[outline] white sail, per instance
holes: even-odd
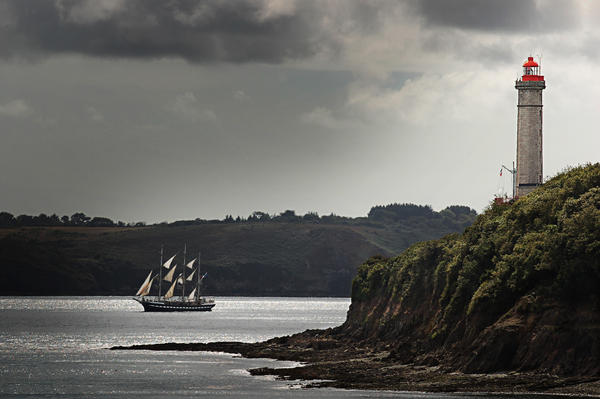
[[[194,270],[186,279],[186,281],[191,281],[189,282],[193,281],[193,277],[196,272],[196,270]]]
[[[177,267],[173,267],[163,278],[164,281],[172,282],[176,268]]]
[[[177,255],[174,255],[164,263],[163,266],[164,267],[168,269],[170,268],[172,262],[176,256]]]
[[[184,284],[183,279],[181,276],[183,275],[180,274],[177,279],[176,282],[182,285]]]
[[[174,293],[174,290],[177,283],[177,281],[175,281],[171,286],[167,292],[164,297],[166,299],[173,297]]]
[[[189,294],[188,299],[192,300],[195,299],[196,288],[194,288],[194,290]]]
[[[186,266],[187,268],[192,269],[193,269],[193,265],[196,260],[196,258],[194,258],[194,259],[187,263]]]
[[[157,275],[155,275],[150,281],[145,291],[140,294],[142,296],[144,296],[149,295],[153,281],[159,276]]]
[[[148,285],[150,284],[152,272],[152,270],[147,277],[144,282],[141,286],[138,291],[135,295],[137,296],[142,295],[142,293],[148,290],[149,292]]]

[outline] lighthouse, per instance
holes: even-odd
[[[516,194],[519,198],[532,191],[542,183],[543,173],[542,132],[542,107],[542,91],[546,88],[544,76],[540,75],[540,66],[531,56],[523,65],[523,76],[515,82],[515,87],[518,91],[517,141]]]

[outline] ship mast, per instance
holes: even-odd
[[[200,298],[200,283],[201,279],[200,275],[201,275],[200,265],[201,257],[200,259],[201,253],[200,251],[198,255],[197,275],[197,282],[196,297],[196,301],[199,302]]]
[[[186,256],[187,244],[184,244],[183,262],[182,281],[182,301],[186,300],[185,299],[185,282],[186,278],[185,273],[187,267],[186,262]]]
[[[161,250],[160,255],[161,255],[159,267],[159,286],[158,299],[160,299],[162,291],[162,278],[163,258],[163,253],[164,245],[161,244]]]

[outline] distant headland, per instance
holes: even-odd
[[[374,255],[391,256],[399,253],[413,243],[463,231],[476,218],[476,211],[464,206],[451,206],[437,212],[428,206],[409,204],[393,204],[373,207],[367,216],[354,218],[332,215],[320,216],[312,212],[299,216],[291,209],[276,215],[256,211],[246,218],[227,216],[221,220],[194,219],[155,224],[114,222],[105,217],[91,217],[79,212],[71,216],[25,215],[14,216],[6,212],[0,213],[0,264],[5,278],[0,283],[0,295],[133,295],[151,268],[159,268],[161,245],[167,253],[182,251],[184,243],[192,253],[202,252],[202,269],[210,273],[205,282],[206,293],[214,295],[282,296],[349,296],[352,279],[360,263]]]

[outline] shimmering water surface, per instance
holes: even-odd
[[[245,359],[229,354],[196,352],[108,351],[110,346],[166,342],[257,341],[302,331],[308,328],[325,328],[342,324],[350,303],[349,299],[329,298],[256,298],[216,297],[217,305],[212,312],[186,313],[143,313],[141,305],[127,297],[26,297],[22,298],[0,297],[0,397],[29,398],[130,398],[135,396],[146,398],[302,398],[412,397],[441,398],[465,397],[460,395],[451,395],[340,390],[334,389],[303,389],[301,383],[275,380],[269,377],[251,377],[246,370],[257,367],[290,367],[295,363],[261,359]]]

